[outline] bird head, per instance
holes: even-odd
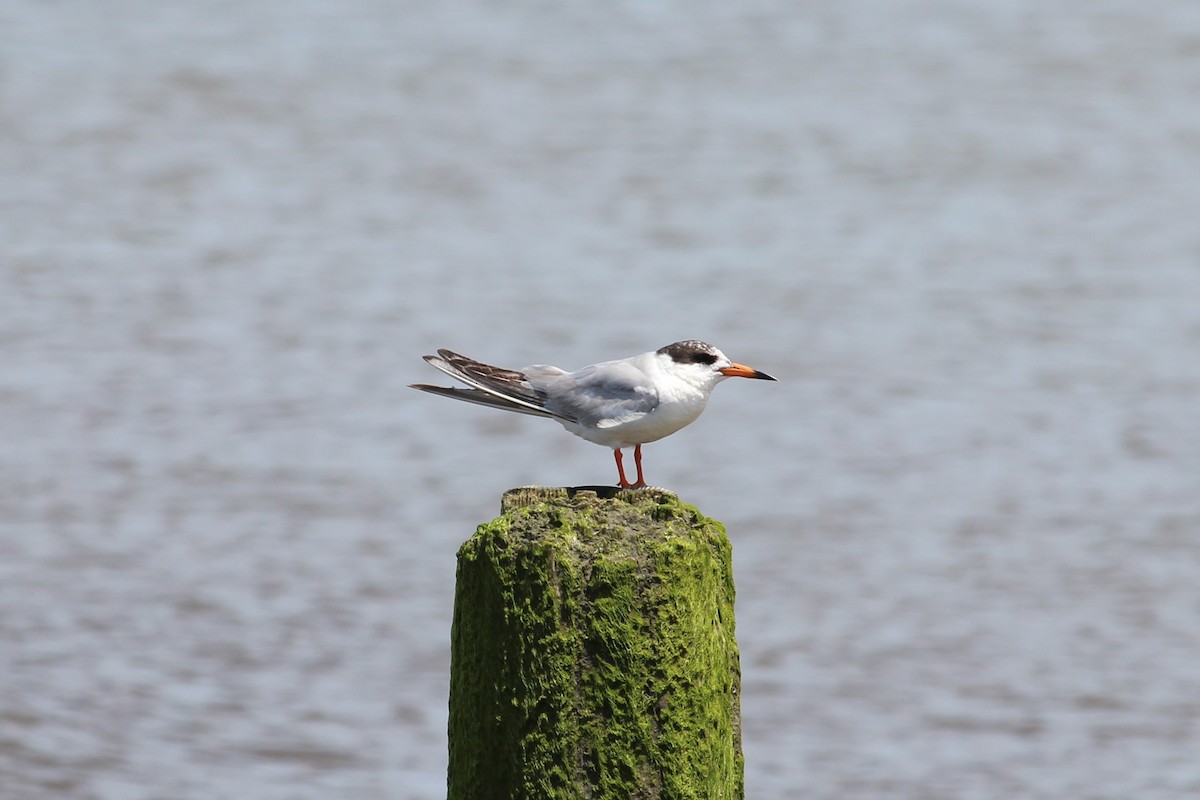
[[[774,377],[753,368],[732,361],[720,350],[708,343],[697,340],[685,340],[676,342],[659,349],[657,353],[668,360],[681,374],[694,375],[697,380],[711,386],[729,377],[740,377],[776,381]]]

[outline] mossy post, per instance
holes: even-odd
[[[603,486],[575,489],[531,487],[505,493],[500,517],[483,526],[460,548],[453,624],[449,730],[449,800],[563,800],[578,798],[592,800],[732,800],[744,797],[740,723],[740,665],[734,630],[731,548],[723,527],[662,489],[613,490]]]

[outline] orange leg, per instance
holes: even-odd
[[[634,485],[628,482],[623,469],[623,456],[621,448],[614,449],[614,454],[619,476],[619,485],[621,489],[630,488]],[[635,461],[637,460],[636,451],[635,449]]]
[[[633,487],[645,487],[646,485],[643,474],[642,461],[641,444],[636,444],[634,451],[634,457],[637,476],[637,480]]]

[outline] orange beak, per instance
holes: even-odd
[[[729,366],[718,370],[724,375],[730,377],[741,377],[775,381],[777,379],[765,373],[741,364],[734,363]]]

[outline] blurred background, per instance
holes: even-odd
[[[569,368],[700,337],[781,381],[724,383],[699,423],[646,449],[647,477],[726,523],[734,544],[749,798],[1180,798],[1200,796],[1200,5],[1186,0],[710,2],[189,2],[15,0],[0,8],[0,792],[4,800],[444,798],[449,637],[456,550],[511,486],[615,482],[612,456],[544,421],[451,403],[405,387],[440,378],[419,356],[445,346],[505,367],[547,362]]]

